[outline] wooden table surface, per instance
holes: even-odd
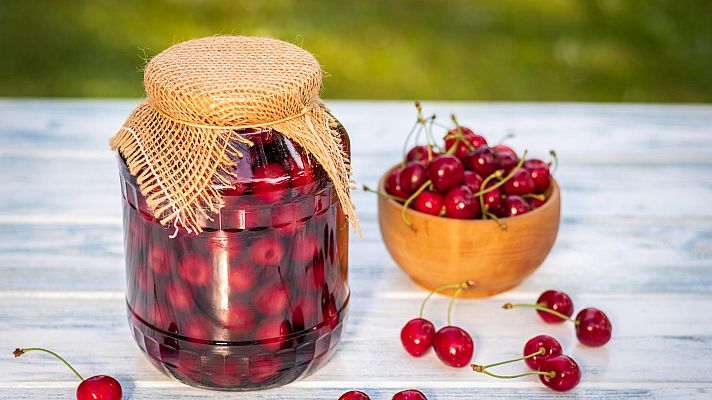
[[[418,360],[405,355],[398,338],[401,325],[417,313],[420,300],[426,295],[395,266],[383,246],[377,224],[376,199],[368,193],[354,193],[365,237],[352,236],[350,254],[352,299],[349,324],[336,354],[324,368],[306,379],[272,391],[239,394],[192,389],[162,375],[145,360],[129,333],[125,313],[120,195],[116,162],[106,143],[138,101],[0,100],[0,352],[0,399],[71,399],[77,383],[69,371],[50,358],[35,354],[16,360],[9,354],[17,346],[47,346],[67,356],[84,375],[111,374],[123,382],[126,398],[145,399],[275,399],[335,399],[346,390],[358,388],[371,393],[373,399],[389,399],[398,390],[417,387],[433,399],[512,398],[712,398],[712,106],[612,105],[540,103],[425,103],[426,113],[437,112],[444,121],[451,112],[493,141],[511,132],[517,136],[509,141],[517,150],[527,148],[533,156],[545,157],[550,147],[557,150],[562,161],[556,175],[562,187],[562,224],[555,247],[540,269],[518,288],[490,299],[461,301],[455,306],[454,320],[473,334],[476,345],[475,362],[491,362],[518,356],[526,339],[541,333],[553,334],[582,366],[583,380],[573,392],[557,395],[542,386],[534,377],[505,382],[442,365],[432,353]],[[332,101],[328,103],[350,132],[357,181],[374,185],[382,171],[399,156],[403,139],[415,117],[411,102],[362,102]],[[529,310],[502,311],[501,303],[534,301],[540,292],[551,287],[571,293],[576,307],[595,306],[607,312],[614,324],[614,337],[606,347],[594,349],[578,345],[571,325],[546,326]],[[427,310],[437,326],[444,323],[448,298],[436,296]],[[501,373],[521,371],[523,366],[501,367]]]

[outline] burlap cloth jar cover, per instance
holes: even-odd
[[[120,130],[111,140],[111,147],[121,153],[154,215],[163,224],[171,224],[188,232],[199,234],[202,230],[200,222],[211,217],[224,203],[218,187],[230,186],[231,168],[242,155],[231,143],[237,141],[252,144],[238,132],[248,128],[268,128],[277,131],[305,148],[322,166],[332,181],[344,212],[354,227],[358,226],[350,196],[350,159],[343,149],[336,122],[319,98],[322,80],[322,69],[312,54],[292,44],[269,38],[237,36],[216,36],[179,43],[158,54],[145,66],[144,83],[147,97],[130,115]]]

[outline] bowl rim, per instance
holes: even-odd
[[[497,218],[501,221],[507,221],[515,219],[521,220],[522,218],[533,217],[551,207],[554,199],[559,200],[559,188],[558,183],[552,175],[549,189],[551,192],[549,197],[542,206],[521,215],[510,217]],[[409,208],[407,212],[411,212],[419,218],[427,220],[446,220],[450,223],[460,223],[464,224],[475,223],[491,223],[491,220],[475,219],[457,219],[431,215]],[[378,187],[379,192],[385,193],[385,181],[392,171],[399,167],[399,163],[386,170],[379,180]],[[396,206],[400,209],[403,205],[390,198],[386,198],[379,194],[378,197],[385,201],[390,206]]]

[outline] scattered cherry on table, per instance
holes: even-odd
[[[524,361],[531,369],[538,370],[542,361],[555,356],[563,355],[562,345],[553,337],[546,335],[538,335],[528,340],[524,347],[523,354],[525,358]],[[537,355],[529,356],[532,354],[536,354]],[[543,349],[543,353],[541,353],[541,349]]]
[[[572,319],[573,311],[573,303],[568,295],[564,292],[553,290],[544,291],[535,304],[517,304],[507,303],[503,305],[504,309],[527,307],[536,309],[539,314],[545,322],[552,323],[558,323],[566,321],[574,323],[578,340],[583,344],[592,347],[599,347],[604,345],[610,341],[612,334],[612,323],[606,314],[601,310],[594,308],[585,308],[578,313],[576,319]]]
[[[456,299],[461,292],[474,284],[469,280],[458,285],[456,292],[453,295],[449,305],[447,317],[448,325],[438,330],[435,334],[433,340],[433,349],[440,360],[447,365],[459,368],[468,365],[472,359],[474,352],[474,343],[470,335],[463,329],[451,323],[451,317],[452,307]]]
[[[597,347],[605,345],[611,339],[612,333],[612,325],[606,314],[595,308],[587,308],[580,311],[575,319],[576,323],[576,332],[578,340],[583,344],[592,347]]]
[[[547,290],[541,294],[535,303],[544,305],[548,309],[555,311],[568,317],[572,317],[574,309],[573,302],[570,296],[564,292],[555,290]],[[560,323],[565,321],[565,319],[545,311],[537,309],[537,313],[545,322],[552,323]]]
[[[539,316],[547,323],[561,323],[567,321],[573,314],[574,308],[573,303],[569,295],[564,292],[555,290],[547,290],[541,294],[535,303],[531,304],[517,304],[507,303],[502,307],[506,309],[526,307],[534,308]]]
[[[417,358],[423,355],[431,348],[435,331],[434,325],[429,320],[419,317],[408,321],[401,330],[401,341],[406,351]]]
[[[473,371],[500,379],[514,379],[533,375],[538,376],[542,383],[553,390],[562,392],[570,390],[577,386],[581,378],[581,371],[578,365],[572,358],[562,354],[560,344],[554,338],[544,335],[540,335],[529,340],[525,345],[525,356],[487,365],[471,364]],[[500,375],[490,372],[489,368],[520,361],[525,361],[529,367],[536,370],[515,375]],[[530,364],[530,360],[536,360],[535,365]],[[531,352],[532,348],[538,346],[535,351]]]
[[[539,368],[539,372],[546,372],[538,377],[544,385],[556,391],[562,392],[570,390],[577,386],[581,379],[581,373],[580,368],[576,362],[571,357],[564,355],[560,355],[543,360]]]
[[[346,392],[341,395],[338,400],[370,400],[370,397],[365,393],[361,391],[353,390]]]
[[[85,379],[65,359],[54,352],[43,348],[17,348],[12,354],[17,358],[28,352],[35,351],[40,351],[52,355],[64,363],[81,381],[76,391],[76,396],[77,400],[122,400],[122,389],[120,383],[113,377],[106,375],[99,375],[90,377]]]
[[[401,391],[393,395],[392,400],[427,400],[427,398],[421,391],[413,389]]]

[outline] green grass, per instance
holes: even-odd
[[[363,0],[345,1],[247,0],[174,0],[170,1],[112,0],[1,0],[0,5],[0,96],[138,97],[143,94],[141,68],[145,59],[178,41],[213,34],[269,35],[301,45],[316,55],[329,75],[325,81],[324,98],[525,100],[710,102],[712,93],[712,1],[674,0],[453,0],[427,1]]]

